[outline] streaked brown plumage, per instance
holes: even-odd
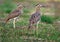
[[[30,19],[29,20],[29,24],[28,29],[33,28],[35,27],[32,26],[35,25],[36,25],[35,29],[34,29],[35,31],[36,36],[38,37],[38,25],[41,19],[41,15],[40,8],[42,7],[46,7],[44,5],[38,4],[36,7],[36,9],[34,13],[32,14]]]
[[[27,28],[31,28],[34,24],[38,24],[38,23],[41,18],[40,8],[45,6],[38,4],[36,7],[35,13],[32,14],[30,19],[29,20],[29,27]]]
[[[24,6],[20,5],[18,7],[9,14],[5,20],[5,24],[6,23],[11,19],[17,17],[22,14],[23,10],[22,12],[23,7]]]

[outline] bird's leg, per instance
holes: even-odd
[[[15,29],[15,24],[16,18],[14,18],[13,22],[13,26]]]
[[[36,25],[36,35],[38,38],[38,28],[39,20]]]

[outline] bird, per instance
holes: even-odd
[[[36,29],[37,31],[36,32],[38,32],[38,25],[41,20],[41,13],[40,9],[41,7],[45,7],[45,5],[39,4],[37,4],[36,7],[34,14],[33,12],[29,20],[29,24],[28,29],[33,28],[33,25],[36,25]],[[37,34],[38,34],[39,33],[37,33]]]
[[[6,17],[5,22],[6,23],[11,19],[13,19],[13,28],[15,28],[15,22],[18,16],[20,16],[23,12],[23,5],[22,4],[18,4],[17,7],[17,8],[10,12],[8,16]]]

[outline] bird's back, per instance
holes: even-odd
[[[7,17],[14,18],[20,15],[22,13],[18,10],[16,10],[12,12],[8,15],[9,16]]]
[[[21,16],[21,11],[19,10],[15,10],[11,12],[8,16],[5,21],[7,23],[9,19],[11,19],[19,16],[20,14]]]

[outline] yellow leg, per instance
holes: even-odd
[[[13,28],[15,28],[15,24],[16,18],[14,18],[13,23]]]
[[[39,20],[36,25],[36,34],[38,38],[38,28]]]

